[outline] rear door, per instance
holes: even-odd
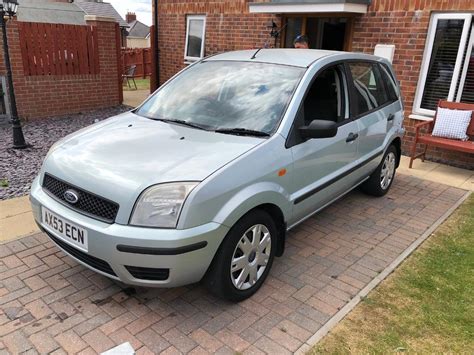
[[[380,161],[386,142],[387,133],[393,125],[394,120],[397,114],[400,114],[400,108],[396,105],[392,105],[398,98],[388,91],[388,85],[393,83],[384,82],[388,80],[379,63],[370,61],[352,61],[347,63],[347,70],[350,74],[351,100],[352,113],[359,126],[359,144],[357,158],[359,163],[366,163],[361,166],[360,174],[370,174]]]

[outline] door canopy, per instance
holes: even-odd
[[[298,0],[294,1],[288,0],[272,0],[268,2],[263,2],[257,1],[249,4],[250,13],[271,13],[286,14],[297,13],[301,14],[308,13],[346,13],[363,14],[367,13],[367,9],[371,2],[371,0]]]

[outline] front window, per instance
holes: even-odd
[[[348,99],[346,83],[343,66],[339,65],[326,69],[318,75],[311,85],[308,91],[303,104],[305,125],[309,125],[314,120],[327,120],[336,122],[340,122],[348,118],[347,103]]]
[[[209,130],[219,130],[236,128],[256,131],[271,134],[277,127],[296,87],[306,69],[289,66],[259,63],[220,61],[205,61],[191,67],[164,86],[138,110],[137,114],[151,118],[165,120],[177,120]]]
[[[204,57],[205,41],[205,33],[206,17],[199,15],[189,15],[187,18],[186,36],[185,51],[185,59],[189,61],[193,61],[198,60]]]
[[[473,50],[474,32],[473,14],[451,13],[452,14],[436,14],[432,16],[423,61],[421,73],[414,105],[414,112],[433,116],[440,99],[451,101],[474,103],[474,54]]]

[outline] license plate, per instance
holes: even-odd
[[[76,225],[68,221],[54,213],[43,207],[42,210],[42,222],[54,232],[55,236],[59,237],[66,242],[84,251],[88,252],[88,241],[87,230]]]

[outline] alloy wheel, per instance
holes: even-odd
[[[230,274],[233,285],[239,290],[247,290],[256,284],[263,274],[269,261],[271,250],[271,235],[267,227],[262,224],[256,224],[249,228],[243,235],[235,248],[232,256]]]
[[[382,189],[385,190],[389,187],[393,179],[395,171],[396,161],[395,153],[391,152],[386,155],[381,171],[380,176],[380,184]]]

